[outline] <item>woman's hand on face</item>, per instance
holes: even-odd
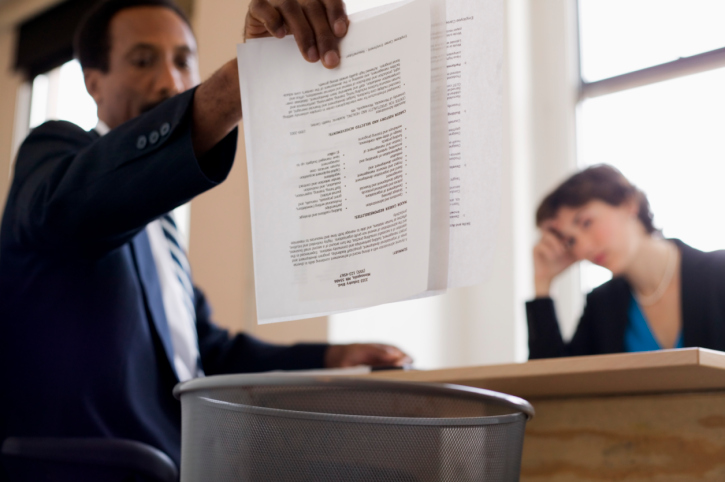
[[[553,279],[573,264],[576,260],[560,239],[544,228],[541,238],[533,249],[535,288],[536,297],[548,297],[550,293],[550,289]]]

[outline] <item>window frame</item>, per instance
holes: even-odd
[[[578,62],[577,67],[580,83],[577,106],[587,99],[606,95],[677,78],[709,71],[725,67],[725,47],[701,53],[637,70],[591,82],[584,81],[581,67],[581,29],[580,6],[582,0],[576,0],[575,10]]]

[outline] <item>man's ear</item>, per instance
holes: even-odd
[[[86,88],[89,94],[94,100],[99,107],[102,102],[102,96],[101,81],[104,73],[97,69],[88,68],[83,70],[84,80]]]

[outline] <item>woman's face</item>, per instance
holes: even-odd
[[[635,258],[641,240],[647,236],[646,231],[637,217],[638,208],[635,202],[626,202],[619,206],[612,206],[602,201],[594,200],[578,208],[563,207],[558,211],[556,217],[543,223],[541,227],[555,235],[577,260],[586,260],[610,270],[615,275],[622,274]]]

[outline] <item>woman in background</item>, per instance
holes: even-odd
[[[725,251],[701,252],[678,240],[664,239],[655,227],[647,198],[616,169],[606,165],[598,165],[575,174],[545,198],[537,209],[536,222],[543,235],[533,250],[536,298],[526,304],[529,332],[530,359],[540,358],[640,351],[696,346],[725,351]],[[611,271],[614,278],[588,293],[585,309],[572,340],[567,344],[562,339],[549,289],[553,279],[571,265],[582,260],[588,260]],[[703,217],[703,222],[713,222],[702,213],[692,213]]]

